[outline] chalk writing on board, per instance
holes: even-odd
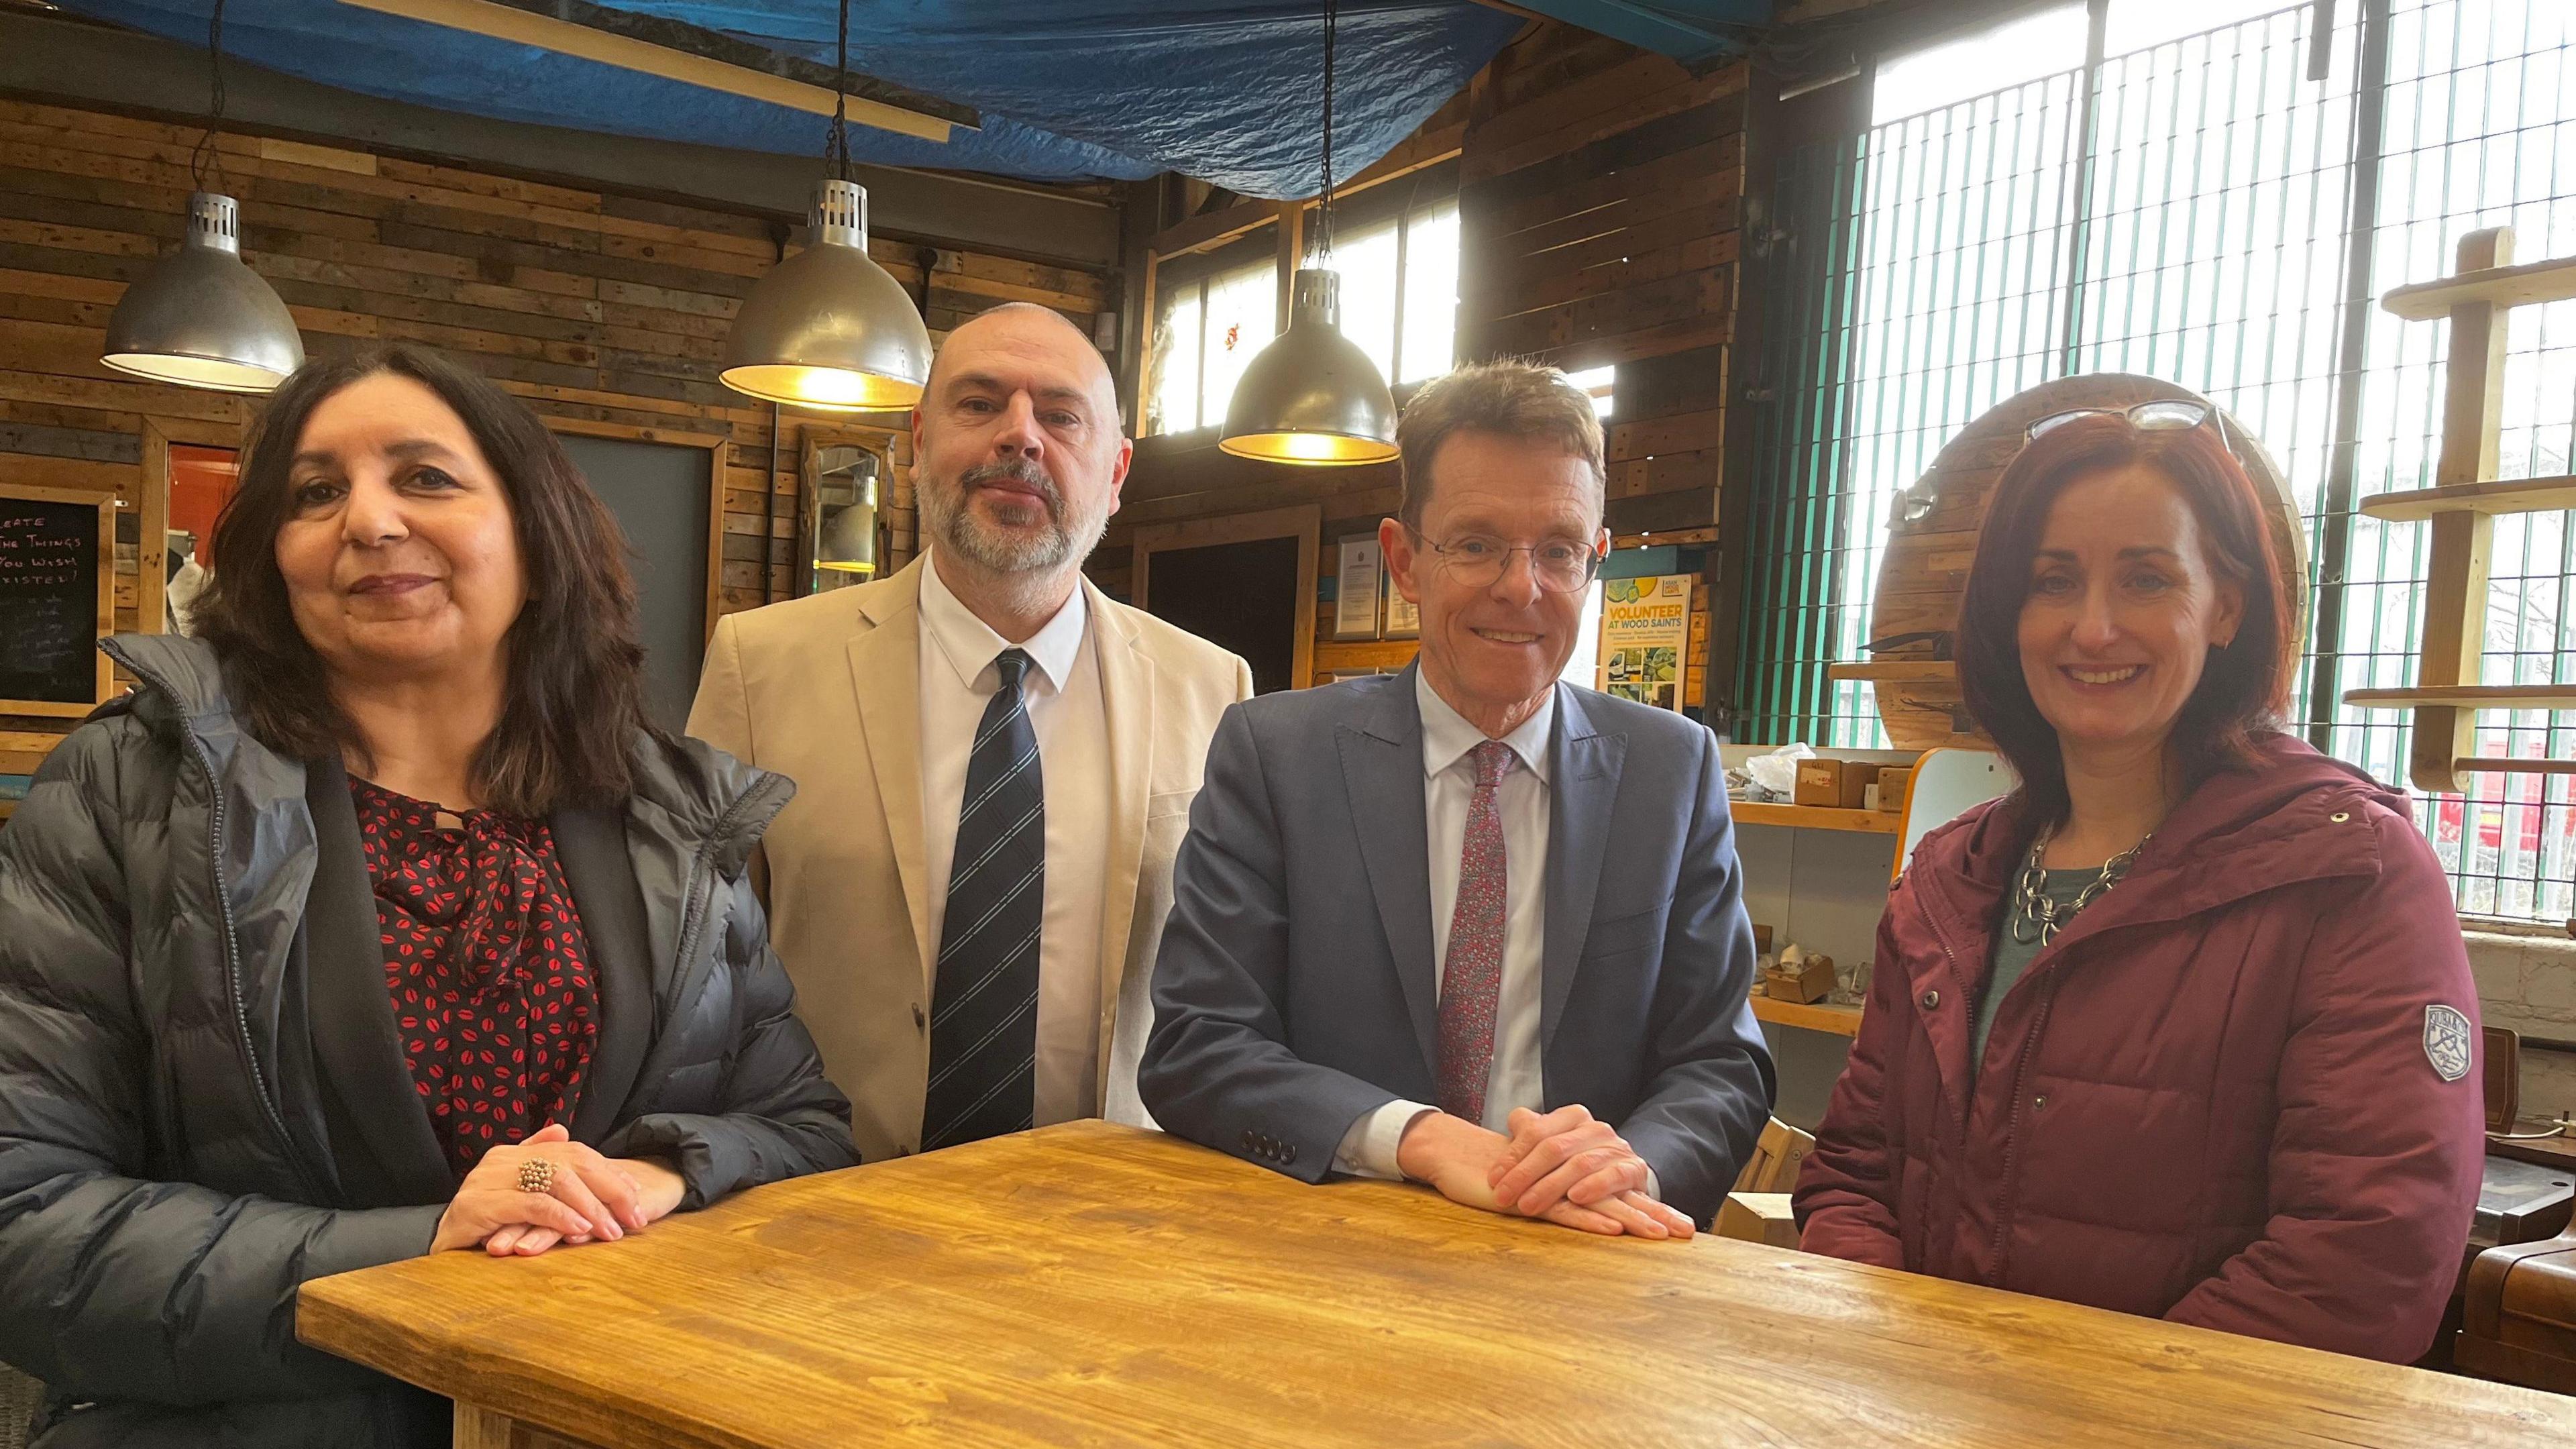
[[[0,498],[0,698],[82,704],[95,698],[98,570],[100,563],[99,510],[93,503]]]

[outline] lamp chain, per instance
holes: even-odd
[[[211,63],[209,123],[191,155],[190,168],[194,190],[230,192],[229,178],[222,165],[220,150],[216,144],[226,106],[222,33],[225,0],[214,0],[209,26],[209,47]],[[210,168],[218,184],[211,188],[205,183]]]
[[[1322,187],[1318,206],[1316,255],[1319,265],[1328,264],[1332,254],[1333,164],[1333,111],[1338,0],[1327,0],[1324,25]]]
[[[826,155],[836,166],[836,179],[847,182],[850,178],[850,154],[846,123],[846,96],[849,78],[848,44],[850,0],[840,0],[836,60],[835,109],[830,135],[827,140]]]

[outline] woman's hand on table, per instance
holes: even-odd
[[[614,1240],[649,1223],[642,1184],[628,1170],[585,1145],[573,1142],[561,1124],[548,1124],[518,1144],[491,1148],[467,1176],[443,1214],[431,1246],[433,1252],[481,1246],[492,1252],[491,1241],[504,1230],[534,1228],[554,1234],[557,1241]],[[553,1168],[546,1192],[529,1192],[521,1186],[521,1168],[531,1160],[544,1160]],[[513,1246],[525,1233],[514,1233]]]
[[[657,1221],[675,1209],[685,1192],[685,1181],[664,1161],[652,1158],[606,1159],[633,1180],[637,1186],[644,1225]],[[576,1247],[592,1240],[584,1236],[567,1237],[552,1228],[528,1224],[501,1228],[485,1241],[485,1249],[494,1255],[535,1256],[560,1243]]]

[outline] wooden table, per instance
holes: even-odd
[[[1416,1187],[1361,1181],[1311,1187],[1170,1138],[1093,1122],[1060,1127],[763,1189],[624,1241],[512,1261],[454,1252],[317,1281],[303,1288],[297,1324],[304,1340],[460,1400],[459,1446],[550,1443],[531,1427],[598,1445],[1275,1446],[2075,1446],[2550,1446],[2576,1444],[2576,1401],[1706,1237],[1684,1244],[1602,1239],[1455,1207]]]

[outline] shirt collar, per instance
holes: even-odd
[[[1014,646],[978,617],[946,586],[934,559],[924,557],[919,605],[926,633],[965,689],[989,691],[983,681],[997,655]],[[1052,690],[1061,693],[1077,659],[1087,625],[1087,597],[1079,579],[1063,607],[1031,637],[1017,646],[1027,653]]]
[[[1436,776],[1455,765],[1487,737],[1441,697],[1418,667],[1415,671],[1417,703],[1422,725],[1425,776]],[[1547,748],[1555,714],[1556,696],[1553,685],[1535,712],[1504,739],[1523,765],[1544,784],[1548,782]]]

